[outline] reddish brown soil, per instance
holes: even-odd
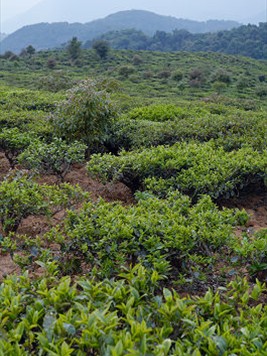
[[[91,198],[95,201],[100,198],[100,197],[109,202],[114,201],[119,201],[126,205],[134,203],[134,199],[131,190],[122,183],[118,182],[114,183],[110,183],[104,184],[97,180],[90,178],[87,173],[85,166],[80,165],[76,164],[72,169],[65,177],[65,181],[73,185],[79,184],[82,189],[90,193]],[[60,183],[56,176],[50,175],[48,176],[43,176],[39,181],[40,183],[53,184]]]
[[[239,197],[236,197],[232,199],[226,200],[222,200],[219,204],[226,207],[231,208],[245,209],[248,214],[249,214],[250,218],[246,225],[246,229],[251,233],[255,231],[263,228],[267,228],[267,190],[256,190],[254,191],[250,191],[242,193]]]
[[[100,182],[89,177],[87,173],[86,168],[83,166],[75,165],[71,172],[67,174],[65,178],[66,182],[73,184],[79,184],[83,190],[88,191],[91,195],[92,199],[97,199],[100,197],[107,201],[120,201],[125,204],[130,204],[134,203],[134,199],[131,190],[122,183],[118,182],[114,183],[110,183],[104,184]]]
[[[10,171],[10,166],[8,161],[5,157],[4,153],[0,152],[0,180],[2,180],[7,173],[8,175],[9,169]]]
[[[0,251],[1,260],[0,267],[0,281],[6,276],[12,274],[20,274],[20,269],[17,264],[13,261],[10,255],[11,254],[7,254],[3,253]]]
[[[109,202],[114,201],[119,201],[123,204],[128,205],[134,203],[134,199],[130,189],[121,183],[109,183],[105,185],[98,181],[88,177],[85,167],[77,165],[65,176],[65,181],[74,185],[79,184],[83,190],[89,192],[92,200],[97,201],[100,197]],[[30,216],[23,220],[17,232],[18,234],[32,236],[42,235],[51,229],[51,227],[61,223],[66,215],[66,210],[61,210],[55,214],[49,219],[44,216]],[[56,184],[60,182],[57,177],[52,175],[47,175],[40,178],[38,182],[42,184]]]

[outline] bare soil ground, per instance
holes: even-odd
[[[250,189],[243,192],[241,192],[239,196],[228,200],[221,200],[219,203],[220,206],[231,208],[245,209],[248,214],[249,214],[250,218],[245,227],[248,231],[248,232],[252,233],[263,228],[267,228],[267,190],[262,188],[258,189],[255,186],[254,189]],[[244,228],[240,228],[241,232]]]

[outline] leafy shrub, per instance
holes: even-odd
[[[114,179],[122,182],[134,190],[146,187],[150,189],[155,193],[160,193],[168,191],[170,189],[178,189],[183,192],[192,196],[196,197],[201,194],[208,194],[214,198],[225,196],[233,195],[241,189],[256,180],[264,181],[266,173],[266,152],[260,153],[248,147],[244,147],[239,150],[230,152],[226,152],[221,148],[217,148],[213,141],[204,144],[194,143],[178,143],[170,147],[158,146],[158,147],[135,152],[123,152],[117,157],[109,155],[94,155],[88,164],[88,171],[92,174],[98,175],[104,179],[110,180]]]
[[[19,157],[19,161],[25,168],[30,169],[39,173],[46,174],[55,174],[63,181],[65,176],[69,171],[72,164],[82,162],[84,161],[85,155],[86,146],[82,143],[76,142],[69,144],[63,141],[59,138],[54,138],[52,142],[47,144],[43,142],[38,141],[30,145]]]
[[[212,87],[216,93],[220,94],[226,90],[227,86],[224,82],[217,81],[213,83]]]
[[[73,37],[68,43],[66,47],[67,52],[70,59],[75,63],[80,57],[82,52],[81,49],[81,45],[82,43],[76,38],[78,37]]]
[[[162,276],[151,272],[141,266],[125,270],[118,279],[98,281],[93,279],[77,278],[73,284],[70,277],[58,278],[54,275],[33,281],[27,275],[7,277],[0,288],[1,312],[5,321],[0,342],[1,351],[7,355],[23,355],[35,353],[57,355],[76,355],[101,354],[121,356],[125,354],[151,354],[165,356],[172,354],[185,356],[207,354],[213,355],[234,354],[247,356],[264,354],[267,335],[266,330],[266,308],[262,305],[261,300],[266,292],[266,286],[258,282],[252,289],[245,279],[231,282],[227,287],[215,292],[209,291],[205,294],[196,298],[190,297],[182,297],[174,290],[157,287]],[[41,264],[46,268],[52,270],[53,264]]]
[[[100,88],[100,82],[90,79],[82,81],[75,87],[67,92],[67,98],[58,104],[56,111],[50,119],[56,135],[64,138],[70,141],[82,141],[91,147],[96,143],[102,142],[105,140],[107,133],[112,121],[116,115],[116,111],[109,94],[106,89]]]
[[[251,86],[251,82],[249,78],[245,75],[241,75],[240,77],[239,75],[238,81],[237,79],[236,86],[237,90],[242,92],[244,90],[250,87]]]
[[[183,78],[183,73],[179,71],[176,71],[172,73],[172,79],[178,82],[182,80]]]
[[[163,70],[161,71],[157,74],[157,76],[158,78],[163,79],[168,79],[171,75],[171,71],[169,70]]]
[[[92,47],[100,58],[103,59],[107,58],[110,48],[109,43],[107,41],[101,40],[97,40],[93,42]]]
[[[18,56],[14,53],[11,51],[7,51],[0,57],[11,61],[13,61],[18,60]]]
[[[139,66],[140,65],[143,63],[143,60],[141,56],[137,54],[136,53],[133,57],[132,61],[133,65]]]
[[[239,241],[233,241],[232,247],[235,251],[236,256],[238,256],[238,262],[241,264],[246,265],[249,272],[251,276],[260,279],[265,279],[264,275],[260,276],[261,273],[266,273],[267,269],[267,228],[255,232],[255,234],[251,234],[247,232],[243,233]]]
[[[260,85],[262,86],[257,86],[256,89],[256,95],[261,98],[263,98],[267,97],[267,85],[263,86],[265,85]]]
[[[57,92],[63,90],[69,89],[74,86],[74,81],[67,74],[60,70],[56,71],[55,70],[52,74],[43,76],[39,78],[38,79],[36,86],[39,89],[41,89],[53,92]]]
[[[118,71],[119,75],[120,75],[125,78],[128,78],[131,73],[132,75],[135,71],[135,68],[132,66],[128,65],[124,65],[120,67]]]
[[[160,199],[150,194],[143,193],[138,195],[138,202],[136,206],[124,207],[118,203],[111,204],[101,201],[96,204],[92,203],[86,203],[79,213],[70,211],[65,222],[65,227],[63,231],[53,231],[49,234],[51,241],[59,241],[62,252],[62,262],[64,267],[64,257],[69,256],[68,261],[75,257],[79,256],[77,264],[83,261],[94,265],[104,278],[116,275],[126,263],[136,264],[140,262],[144,265],[163,274],[175,272],[177,266],[183,265],[185,270],[181,266],[179,272],[185,272],[190,262],[190,255],[194,253],[208,257],[211,251],[220,249],[231,237],[232,226],[245,219],[243,213],[227,210],[219,211],[207,196],[201,198],[197,205],[192,207],[190,199],[176,192],[171,194],[165,199]]]
[[[189,74],[189,85],[192,87],[201,87],[206,81],[206,76],[203,70],[198,68],[191,70],[191,72]]]
[[[149,71],[144,71],[143,74],[143,78],[146,79],[151,79],[153,76],[153,72],[148,70]]]
[[[11,168],[14,168],[17,162],[17,158],[19,154],[29,146],[36,138],[33,134],[29,133],[22,132],[17,128],[4,128],[0,133],[0,150],[4,151],[5,156],[8,160]]]
[[[184,106],[178,107],[170,105],[153,105],[137,108],[129,112],[114,123],[109,140],[110,146],[113,147],[112,152],[116,152],[121,149],[127,150],[144,147],[149,147],[164,144],[169,145],[179,141],[188,140],[196,140],[202,142],[215,139],[218,146],[222,146],[227,151],[240,148],[244,145],[249,144],[255,149],[260,151],[267,147],[265,138],[267,131],[265,116],[263,112],[248,112],[238,109],[233,109],[221,104],[208,103],[204,105],[191,105],[186,108]]]
[[[50,69],[54,69],[56,67],[57,63],[56,59],[52,57],[50,57],[49,59],[48,57],[47,63],[47,67]]]
[[[229,73],[223,69],[219,69],[214,73],[212,75],[211,80],[214,82],[219,82],[224,83],[228,85],[231,83],[231,77]]]
[[[10,232],[16,232],[22,220],[31,215],[48,215],[52,213],[53,209],[59,206],[70,206],[71,202],[78,199],[83,196],[81,190],[78,188],[74,188],[66,184],[61,187],[42,185],[36,183],[26,175],[18,171],[15,175],[9,177],[0,184],[0,194],[1,198],[0,209],[0,219],[4,233],[7,234]]]
[[[207,113],[206,109],[198,109],[190,111],[187,109],[183,108],[173,105],[166,104],[164,105],[152,105],[144,107],[136,108],[129,112],[126,116],[130,119],[141,120],[157,121],[161,122],[162,121],[173,120],[176,118],[183,119],[181,118],[187,117],[194,114]]]

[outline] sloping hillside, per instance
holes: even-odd
[[[211,32],[236,27],[240,24],[234,21],[223,21],[211,20],[206,22],[202,22],[180,19],[174,17],[158,15],[151,12],[139,10],[132,10],[130,11],[123,11],[110,15],[103,19],[96,20],[84,24],[78,23],[74,23],[70,24],[66,22],[56,23],[42,23],[26,26],[16,31],[3,41],[1,47],[2,52],[9,50],[17,52],[31,44],[37,49],[44,49],[60,47],[64,43],[74,36],[78,37],[83,42],[110,31],[132,28],[143,31],[146,35],[153,35],[157,30],[170,32],[176,29],[184,29],[194,33]]]

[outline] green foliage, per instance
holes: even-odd
[[[206,80],[206,76],[204,70],[200,68],[194,68],[189,74],[189,85],[192,87],[200,87],[204,85]]]
[[[109,43],[106,41],[101,40],[97,40],[93,42],[92,47],[100,58],[100,59],[104,59],[107,58],[110,47],[109,48]]]
[[[178,189],[186,194],[196,197],[200,194],[208,194],[214,198],[218,198],[222,196],[231,196],[255,180],[265,180],[267,163],[266,158],[266,150],[262,153],[255,151],[249,147],[244,147],[238,150],[230,152],[226,152],[221,148],[216,148],[215,143],[211,141],[205,144],[191,143],[178,143],[170,147],[159,146],[155,148],[141,150],[136,152],[123,152],[117,157],[109,155],[94,155],[88,165],[88,172],[98,175],[107,180],[119,180],[134,190],[146,187],[157,193],[163,193],[171,189]]]
[[[101,82],[96,80],[88,79],[83,81],[82,81],[75,87],[67,92],[67,98],[58,104],[55,114],[52,116],[51,121],[56,135],[64,138],[69,141],[80,140],[85,142],[88,146],[92,147],[94,144],[103,142],[105,139],[109,128],[116,114],[116,110],[108,92],[105,88],[101,88]]]
[[[37,214],[42,214],[46,213],[50,202],[45,201],[43,194],[45,191],[38,184],[33,182],[26,177],[16,178],[14,179],[8,179],[2,182],[0,186],[1,201],[0,210],[0,219],[4,233],[7,234],[10,232],[16,232],[22,220],[30,215]]]
[[[204,103],[189,104],[181,103],[181,106],[167,105],[152,105],[145,107],[140,107],[130,111],[114,123],[110,137],[109,142],[115,152],[121,149],[130,150],[138,148],[155,146],[163,144],[171,145],[179,141],[186,141],[193,140],[201,142],[208,141],[212,139],[216,140],[216,144],[223,147],[228,151],[239,148],[248,144],[257,150],[262,151],[266,146],[267,125],[265,112],[261,111],[252,112],[233,108],[222,104]]]
[[[69,171],[72,164],[76,163],[80,163],[84,161],[85,155],[86,145],[80,142],[66,143],[62,139],[58,138],[54,138],[51,143],[47,144],[43,142],[37,141],[29,146],[18,158],[19,162],[26,168],[42,174],[55,174],[63,181],[65,176]]]
[[[230,73],[229,73],[223,69],[219,68],[212,76],[212,80],[215,82],[221,82],[227,84],[227,85],[231,83],[231,77]]]
[[[70,76],[62,71],[58,71],[54,70],[51,74],[43,76],[38,79],[38,89],[47,90],[47,91],[56,92],[69,89],[73,87],[74,83]]]
[[[69,42],[66,48],[69,58],[74,62],[78,60],[81,55],[81,44],[83,44],[79,41],[78,41],[77,37],[73,37]]]
[[[80,264],[84,261],[93,265],[103,277],[110,277],[118,274],[122,267],[128,263],[134,264],[139,263],[156,271],[161,274],[175,274],[179,265],[178,273],[187,273],[190,266],[191,255],[195,254],[205,257],[210,257],[212,251],[218,251],[232,240],[232,226],[247,220],[246,214],[225,209],[222,211],[218,210],[209,197],[203,196],[195,206],[191,206],[191,202],[189,198],[176,192],[171,194],[165,199],[160,199],[150,194],[143,193],[138,195],[138,202],[136,206],[124,207],[118,203],[111,204],[101,201],[97,204],[87,203],[79,212],[69,211],[63,231],[52,231],[48,237],[53,241],[58,241],[61,246],[63,266],[61,270],[68,274],[70,263],[75,259]],[[68,262],[64,263],[66,257]]]
[[[141,107],[134,109],[127,114],[128,119],[140,120],[144,120],[155,121],[161,122],[171,120],[187,118],[191,115],[203,115],[209,113],[204,107],[192,108],[193,109],[184,108],[173,105],[151,105],[146,107]]]
[[[237,81],[236,84],[237,89],[242,92],[245,89],[249,87],[250,87],[251,83],[248,77],[244,75],[245,76],[240,76]]]
[[[167,102],[176,104],[177,96],[192,100],[202,97],[209,99],[213,91],[214,76],[219,75],[219,79],[225,79],[219,73],[230,75],[232,81],[227,84],[227,90],[222,93],[227,97],[236,97],[239,107],[245,107],[245,99],[257,99],[253,101],[254,107],[265,105],[260,97],[255,95],[256,87],[260,84],[259,77],[263,77],[266,70],[266,63],[262,61],[254,61],[248,58],[212,53],[194,53],[184,52],[164,53],[147,51],[137,52],[142,59],[142,63],[138,64],[138,71],[132,60],[137,53],[133,51],[117,51],[111,50],[107,60],[101,62],[93,50],[83,50],[82,57],[82,66],[80,61],[70,64],[68,56],[66,51],[42,51],[35,54],[33,59],[21,58],[19,62],[0,59],[2,71],[1,76],[3,83],[31,88],[42,88],[50,91],[49,85],[51,81],[51,90],[58,90],[53,88],[53,83],[61,81],[57,72],[53,81],[51,71],[47,69],[47,60],[52,57],[57,63],[56,69],[66,77],[69,84],[90,76],[93,77],[104,76],[112,79],[116,78],[121,81],[120,87],[125,93],[138,98],[152,98],[160,101],[165,97]],[[190,87],[189,73],[196,68],[204,69],[205,84],[196,90],[194,87]],[[251,85],[243,90],[240,97],[236,84],[240,76],[247,77]],[[157,74],[164,70],[171,72],[171,77],[164,79],[158,78]],[[120,74],[121,67],[130,67],[131,73],[125,76]],[[177,82],[173,76],[178,71],[183,74],[183,79]],[[138,106],[146,104],[140,101]],[[44,93],[39,93],[40,99]]]
[[[25,49],[27,54],[31,56],[34,54],[35,54],[36,50],[35,49],[32,45],[30,45],[25,48],[27,49]]]
[[[174,71],[176,72],[172,73],[172,79],[178,82],[182,80],[183,78],[183,73],[180,71]]]
[[[49,57],[51,58],[48,58],[47,62],[47,66],[49,69],[53,69],[55,68],[57,64],[55,59],[53,57]]]
[[[137,54],[136,53],[133,57],[132,61],[133,65],[138,66],[143,63],[143,60],[141,56]]]
[[[16,232],[22,220],[31,215],[49,215],[58,207],[70,206],[71,202],[78,200],[80,200],[83,195],[79,188],[74,188],[67,184],[57,187],[44,185],[40,185],[22,172],[19,171],[12,176],[12,175],[5,179],[0,185],[0,194],[1,198],[0,211],[0,219],[3,231],[6,235],[11,232]]]
[[[245,280],[234,281],[222,290],[214,293],[210,289],[203,297],[193,298],[181,298],[175,291],[165,288],[154,293],[153,290],[157,284],[157,277],[141,266],[126,270],[118,280],[105,280],[100,282],[78,278],[74,285],[68,276],[61,279],[43,278],[33,283],[27,275],[6,278],[0,289],[2,323],[0,347],[4,355],[25,355],[38,352],[53,355],[84,355],[93,354],[122,355],[151,354],[161,356],[172,354],[178,355],[223,354],[257,355],[264,354],[266,346],[266,308],[258,302],[266,290],[265,285],[258,283],[251,289]]]
[[[104,180],[120,180],[136,191],[134,203],[106,202],[95,198],[101,194],[110,199],[116,189],[116,197],[122,196],[127,189],[120,184],[103,187],[92,181],[93,201],[80,188],[65,184],[50,186],[38,184],[23,173],[13,171],[0,185],[0,212],[1,228],[0,245],[2,253],[10,253],[13,260],[21,269],[30,271],[30,279],[26,274],[5,279],[0,287],[0,354],[13,356],[33,354],[66,355],[262,355],[266,349],[266,309],[263,304],[267,288],[256,280],[266,280],[267,262],[266,228],[253,233],[246,212],[219,207],[212,201],[222,204],[221,196],[228,198],[243,191],[248,192],[253,187],[266,194],[266,105],[264,98],[266,63],[239,57],[208,53],[178,53],[141,52],[123,51],[112,51],[106,60],[100,61],[92,50],[82,52],[82,61],[70,61],[66,51],[40,52],[14,60],[1,58],[1,80],[11,86],[0,87],[0,124],[7,149],[14,150],[14,161],[18,154],[27,167],[42,173],[55,172],[63,177],[72,162],[82,159],[86,143],[90,149],[110,150],[118,155],[94,155],[87,165],[90,173]],[[30,215],[46,215],[45,228],[37,236],[35,228],[22,235],[21,222]],[[104,73],[105,79],[83,82],[65,95],[53,92],[64,89],[65,76],[68,86],[92,74],[99,79]],[[190,76],[197,67],[204,80],[198,88],[190,87]],[[158,31],[154,39],[171,47],[170,36]],[[112,102],[117,102],[123,114],[114,121]],[[135,71],[124,77],[119,73],[123,65]],[[184,31],[173,33],[177,40],[192,36]],[[239,90],[236,83],[244,77],[247,81],[246,86]],[[55,59],[57,70],[47,67],[49,58]],[[161,78],[157,75],[165,70],[169,73]],[[34,90],[38,85],[47,91]],[[234,277],[246,275],[245,280]],[[25,89],[14,89],[15,84]]]
[[[171,74],[170,70],[166,69],[161,71],[157,74],[158,78],[162,79],[166,79],[165,80],[169,78],[171,75]]]
[[[208,52],[220,52],[228,54],[235,54],[252,57],[258,59],[267,59],[266,44],[266,23],[260,23],[258,26],[249,24],[245,26],[240,26],[229,31],[217,31],[214,33],[207,33],[206,28],[202,34],[192,33],[197,31],[187,31],[184,29],[176,29],[168,32],[160,31],[155,31],[154,36],[147,36],[141,31],[131,30],[111,31],[102,35],[101,39],[109,41],[112,47],[116,49],[148,50],[155,51],[163,51],[167,52],[171,51]]]
[[[16,163],[17,163],[17,159],[18,155],[26,149],[36,138],[33,134],[29,133],[25,133],[16,128],[14,128],[6,129],[8,128],[4,129],[0,132],[0,148],[4,153],[9,162],[11,168],[14,168]]]
[[[259,277],[261,273],[266,273],[267,269],[267,228],[258,231],[254,234],[249,233],[249,230],[242,235],[241,241],[237,242],[237,241],[233,243],[233,247],[236,253],[239,257],[238,263],[242,263],[247,264],[250,274],[255,277]]]
[[[260,98],[264,98],[267,97],[267,85],[261,85],[257,87],[256,90],[256,95],[260,97]]]
[[[119,75],[125,78],[126,78],[130,77],[128,76],[134,73],[135,72],[135,68],[133,66],[129,65],[124,65],[120,67],[118,73],[119,71]]]
[[[1,58],[7,59],[11,61],[16,60],[18,60],[18,56],[14,53],[13,52],[8,50],[9,51],[6,51],[1,57]]]

